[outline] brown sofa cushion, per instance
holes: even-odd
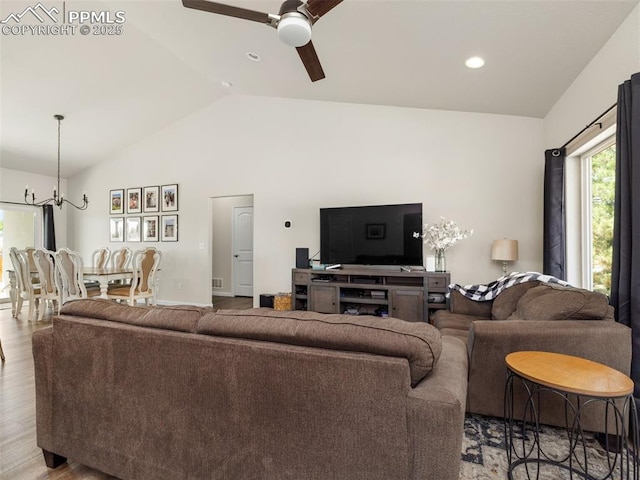
[[[562,320],[566,319],[587,320],[591,319],[598,320],[608,317],[611,310],[606,296],[600,293],[572,287],[567,287],[554,284],[542,284],[531,289],[522,296],[515,311],[508,319],[513,320]]]
[[[452,290],[450,293],[450,310],[458,314],[467,315],[488,319],[491,318],[491,313],[493,300],[483,301],[476,301],[466,297],[456,290]]]
[[[206,313],[211,312],[213,309],[187,305],[155,307],[141,306],[133,306],[117,303],[110,299],[85,299],[70,301],[64,304],[60,314],[94,318],[146,327],[186,332],[195,333],[198,320]]]
[[[505,320],[514,312],[521,297],[530,289],[539,285],[540,281],[530,281],[511,286],[499,293],[493,302],[491,313],[492,320]]]
[[[197,332],[204,334],[266,341],[338,350],[370,353],[404,358],[408,359],[412,386],[416,385],[434,368],[441,354],[442,344],[440,332],[434,326],[421,322],[409,322],[393,318],[381,318],[370,316],[351,316],[335,314],[322,314],[304,311],[276,311],[269,309],[251,309],[249,310],[223,310],[203,316],[198,324]]]

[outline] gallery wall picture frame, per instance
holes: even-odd
[[[110,191],[110,202],[109,204],[110,214],[114,215],[117,214],[124,214],[124,189],[115,189]]]
[[[178,242],[178,214],[174,215],[163,215],[161,218],[161,240],[164,242]]]
[[[115,242],[124,242],[124,217],[112,217],[108,220],[110,220],[110,241]]]
[[[142,188],[128,188],[126,197],[127,211],[128,214],[142,213]]]
[[[126,217],[126,241],[131,242],[141,242],[141,217]]]
[[[156,216],[147,216],[143,217],[143,224],[142,239],[147,242],[159,240],[159,218],[156,214]]]
[[[178,211],[178,184],[169,184],[167,185],[162,185],[161,190],[162,212]]]
[[[142,198],[143,204],[143,212],[146,213],[159,212],[160,204],[160,186],[148,186],[143,188]]]

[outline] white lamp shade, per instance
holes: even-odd
[[[518,240],[501,239],[499,240],[494,240],[492,244],[492,249],[491,256],[492,260],[505,261],[518,261]]]
[[[288,45],[295,47],[299,47],[307,44],[311,39],[311,26],[309,20],[300,14],[294,13],[289,13],[284,15],[283,15],[277,26],[278,35],[281,41]]]

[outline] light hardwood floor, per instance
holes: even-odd
[[[28,307],[23,307],[23,313],[18,320],[12,317],[10,307],[5,304],[0,304],[0,338],[6,358],[4,363],[0,362],[0,480],[36,480],[40,479],[57,480],[107,480],[113,477],[71,461],[53,470],[46,468],[41,450],[36,446],[34,369],[31,345],[31,336],[33,332],[51,325],[51,312],[40,322],[30,321],[26,318]],[[214,297],[214,308],[251,308],[253,299],[245,297]]]

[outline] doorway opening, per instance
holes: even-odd
[[[252,308],[253,301],[253,195],[239,195],[235,196],[217,197],[212,199],[211,233],[212,283],[212,303],[215,308]]]

